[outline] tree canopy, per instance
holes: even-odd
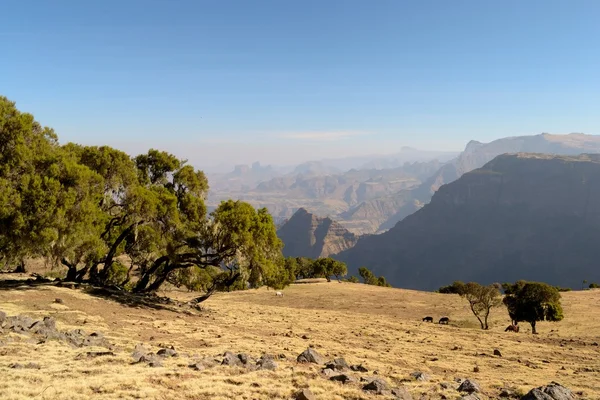
[[[541,321],[559,321],[563,319],[563,312],[560,300],[561,297],[559,291],[554,287],[544,283],[538,282],[533,282],[519,281],[513,284],[502,284],[506,295],[503,301],[507,307],[509,315],[514,323],[525,321],[531,324],[533,334],[537,334],[536,327],[536,322]]]
[[[43,127],[29,114],[20,112],[12,101],[0,96],[0,258],[6,266],[16,265],[23,269],[25,258],[42,257],[56,265],[63,264],[67,269],[66,279],[76,281],[88,280],[99,285],[115,285],[139,292],[153,292],[166,282],[203,289],[207,297],[215,291],[237,286],[257,287],[263,285],[279,286],[290,282],[289,271],[281,254],[282,244],[276,235],[276,228],[266,208],[257,209],[242,201],[225,200],[211,213],[207,212],[205,201],[209,186],[205,174],[173,155],[155,148],[133,158],[123,152],[107,146],[83,146],[71,143],[60,146],[53,129]],[[120,260],[127,259],[127,268]]]

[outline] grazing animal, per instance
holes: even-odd
[[[447,317],[443,317],[439,320],[439,324],[448,324],[449,322],[449,318]]]
[[[519,332],[519,326],[514,324],[512,324],[506,327],[505,332],[510,331],[517,333]]]
[[[429,316],[425,317],[423,319],[424,322],[429,322],[433,323],[433,317]]]
[[[276,291],[276,296],[281,297],[283,297],[283,293],[279,291],[277,293]]]

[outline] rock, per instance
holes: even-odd
[[[476,366],[473,368],[473,372],[477,373],[481,371],[480,370],[479,366]]]
[[[0,311],[0,327],[2,326],[5,321],[7,317],[6,313],[2,311]]]
[[[368,372],[368,369],[366,368],[361,364],[359,365],[354,365],[350,366],[350,368],[352,371],[359,372],[364,372],[364,373]]]
[[[363,390],[368,391],[372,391],[376,393],[377,394],[383,394],[389,391],[390,389],[389,385],[382,379],[378,378],[373,380],[369,383],[363,386]]]
[[[555,382],[553,382],[548,385],[536,388],[531,391],[521,398],[521,400],[573,400],[577,397],[567,388]]]
[[[338,371],[343,371],[348,369],[349,367],[345,360],[342,358],[336,358],[331,362],[326,365],[326,369],[327,368]]]
[[[64,304],[64,301],[60,298],[56,298],[54,301],[54,303],[60,304]]]
[[[309,363],[322,364],[323,360],[322,356],[319,355],[314,349],[310,348],[306,350],[297,357],[297,362],[304,363]]]
[[[142,344],[137,344],[139,345],[136,345],[134,350],[131,355],[134,361],[134,363],[137,363],[142,362],[142,358],[144,358],[149,351],[147,349],[146,350]]]
[[[314,394],[308,389],[304,389],[299,391],[294,394],[294,399],[297,400],[316,400],[316,398]]]
[[[336,373],[334,370],[333,370],[329,368],[326,368],[321,371],[321,372],[325,377],[329,378],[337,374]]]
[[[229,351],[228,351],[223,354],[223,359],[221,363],[223,365],[235,366],[239,366],[243,365],[242,362],[238,356],[233,353]]]
[[[494,349],[493,355],[494,354],[496,356],[502,357],[502,356],[501,352],[497,349]]]
[[[247,365],[249,362],[249,357],[247,354],[243,353],[239,353],[237,356],[240,361],[243,365]]]
[[[332,381],[342,382],[344,384],[349,383],[356,382],[356,379],[353,377],[349,375],[345,374],[338,374],[340,375],[335,375],[329,378]]]
[[[416,380],[419,381],[427,381],[430,379],[429,375],[419,371],[409,374]]]
[[[393,388],[391,391],[392,395],[398,400],[413,400],[412,396],[408,390],[404,387],[400,387],[398,388]]]
[[[481,400],[481,399],[477,394],[473,393],[461,397],[460,400]]]
[[[168,357],[177,357],[178,353],[173,349],[175,348],[163,348],[159,350],[158,349],[157,355],[167,358]]]
[[[474,381],[467,379],[461,383],[461,384],[457,390],[461,392],[474,393],[482,391],[478,383]]]
[[[445,382],[441,382],[440,385],[441,388],[445,390],[450,388],[450,384],[449,384]]]
[[[269,370],[273,370],[277,369],[278,366],[276,362],[274,361],[272,356],[264,355],[257,361],[256,365],[258,369]]]

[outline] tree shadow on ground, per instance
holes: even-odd
[[[166,297],[161,297],[154,294],[135,294],[114,288],[110,288],[98,287],[84,283],[65,282],[37,277],[26,279],[0,279],[0,291],[7,291],[14,290],[18,291],[29,290],[33,290],[42,287],[59,287],[82,291],[88,295],[106,300],[111,300],[132,308],[146,308],[156,310],[163,310],[190,315],[197,315],[198,312],[205,311],[201,307],[179,301]]]

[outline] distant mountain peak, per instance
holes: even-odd
[[[354,245],[358,239],[356,235],[350,232],[337,222],[328,217],[319,217],[309,212],[303,208],[299,208],[288,221],[279,228],[277,232],[284,245],[283,254],[287,257],[308,257],[313,258],[326,257],[348,249]]]

